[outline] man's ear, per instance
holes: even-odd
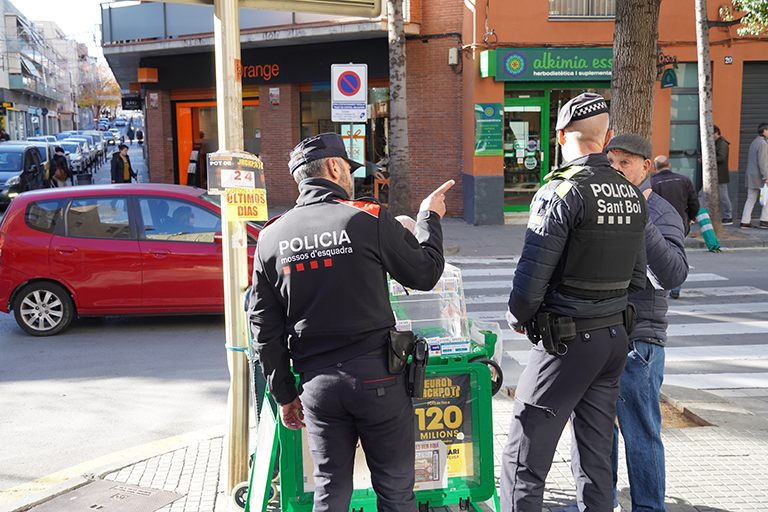
[[[643,163],[644,172],[644,176],[648,176],[648,174],[653,166],[653,165],[650,159],[645,159]]]
[[[326,173],[330,180],[335,182],[339,181],[341,177],[341,173],[344,171],[343,167],[338,164],[334,158],[328,158],[325,162],[326,169]]]
[[[606,132],[605,140],[603,146],[604,147],[608,145],[613,136],[613,131],[614,130],[610,129]]]
[[[556,134],[557,141],[560,146],[564,146],[566,142],[564,134],[564,130],[558,130],[557,129]]]

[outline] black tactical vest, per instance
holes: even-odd
[[[638,252],[644,237],[645,224],[648,217],[646,202],[638,188],[612,168],[574,166],[556,171],[553,178],[563,180],[554,191],[562,198],[573,188],[582,197],[585,211],[583,221],[572,229],[564,254],[550,287],[574,296],[587,299],[601,299],[623,295],[630,283]]]

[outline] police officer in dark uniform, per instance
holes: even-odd
[[[440,219],[445,212],[444,193],[454,184],[452,179],[423,200],[417,217],[415,234],[411,234],[383,207],[372,199],[352,200],[353,184],[351,171],[362,165],[349,160],[340,135],[327,133],[305,139],[291,151],[290,171],[300,189],[296,207],[269,223],[261,233],[254,261],[253,287],[249,307],[249,319],[254,342],[269,389],[280,407],[283,424],[292,430],[306,425],[310,451],[314,462],[315,500],[314,511],[348,511],[351,497],[354,454],[358,437],[362,445],[378,500],[378,511],[416,511],[414,488],[414,413],[411,399],[406,391],[405,374],[390,375],[387,362],[389,331],[395,327],[389,300],[387,273],[406,287],[429,291],[440,278],[444,265]],[[298,392],[291,368],[300,375]]]
[[[607,512],[613,510],[613,489],[610,459],[619,382],[628,354],[628,333],[634,318],[626,296],[645,288],[646,264],[644,229],[648,215],[645,200],[638,189],[610,166],[603,149],[610,139],[608,106],[602,96],[586,92],[565,104],[559,114],[555,131],[567,165],[552,172],[532,201],[528,226],[509,301],[508,320],[515,330],[524,331],[535,345],[515,391],[514,417],[502,456],[501,485],[501,510],[506,511],[541,511],[545,481],[564,425],[571,419],[572,443],[572,464],[580,510]]]

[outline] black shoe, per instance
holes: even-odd
[[[670,298],[675,299],[679,299],[680,295],[680,291],[678,290],[672,290],[669,295]]]
[[[733,224],[733,220],[730,218],[725,218],[722,220],[722,224],[725,225],[731,225]]]
[[[750,223],[740,223],[740,228],[753,228],[754,226]]]

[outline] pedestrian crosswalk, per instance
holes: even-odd
[[[679,301],[669,300],[668,343],[666,349],[665,383],[704,390],[758,388],[768,388],[768,315],[768,301],[764,298],[768,291],[755,286],[730,286],[728,277],[715,273],[691,270]],[[449,262],[461,268],[468,316],[475,321],[498,322],[502,328],[504,355],[514,364],[523,367],[527,364],[531,346],[525,336],[511,330],[506,323],[505,316],[517,259],[482,259],[457,259]],[[508,381],[505,385],[514,386],[515,382]]]

